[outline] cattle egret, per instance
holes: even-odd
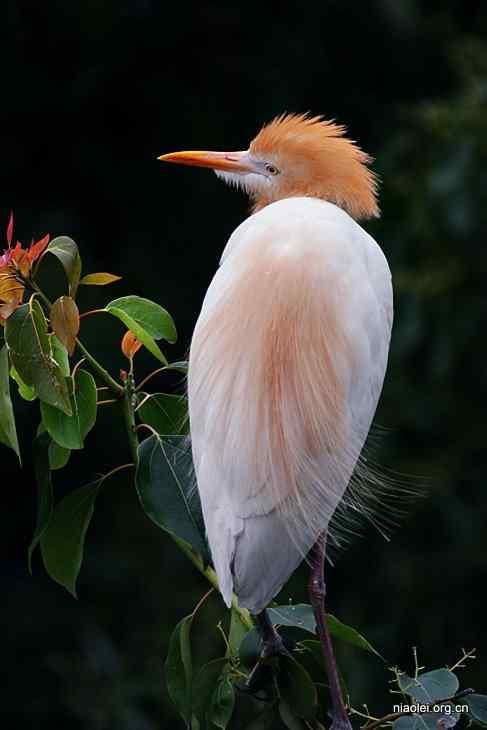
[[[226,182],[243,189],[252,198],[252,213],[231,235],[204,300],[191,343],[188,380],[189,410],[194,465],[209,544],[222,595],[228,606],[234,591],[240,604],[254,614],[264,642],[263,656],[284,649],[265,609],[309,550],[311,570],[309,589],[329,679],[334,730],[350,729],[325,616],[324,558],[328,525],[346,490],[373,420],[386,369],[393,313],[390,269],[379,246],[355,221],[379,216],[376,177],[367,165],[372,159],[345,135],[345,128],[323,118],[288,113],[264,126],[244,152],[189,151],[166,154],[158,158],[167,162],[210,168]]]

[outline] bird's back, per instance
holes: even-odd
[[[239,225],[228,242],[220,266],[210,286],[192,339],[188,385],[193,457],[210,546],[222,593],[228,604],[234,588],[242,605],[259,612],[275,595],[330,520],[344,492],[367,435],[375,411],[385,372],[392,320],[392,294],[389,269],[382,253],[371,237],[336,205],[312,198],[290,198],[271,204]]]

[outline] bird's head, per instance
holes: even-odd
[[[333,122],[303,114],[286,114],[278,117],[263,127],[251,143],[248,150],[233,152],[187,151],[162,155],[159,159],[168,162],[211,168],[227,183],[243,188],[251,197],[254,211],[258,210],[271,203],[284,198],[302,196],[313,197],[329,201],[341,207],[356,219],[375,217],[379,215],[377,200],[377,177],[366,165],[373,160],[351,140],[345,137],[345,128]]]

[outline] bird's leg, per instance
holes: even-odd
[[[348,717],[341,688],[334,652],[325,612],[325,604],[326,588],[324,576],[324,569],[326,542],[326,531],[320,535],[310,554],[311,570],[309,585],[310,600],[313,608],[316,621],[317,632],[322,646],[328,678],[332,707],[332,723],[329,730],[351,730],[351,724]]]
[[[258,614],[254,615],[256,626],[262,640],[263,646],[259,659],[250,674],[247,680],[246,685],[249,690],[256,690],[269,683],[273,676],[273,670],[268,661],[282,653],[289,653],[282,639],[279,635],[274,627],[266,609]]]
[[[261,658],[271,657],[287,651],[281,638],[274,627],[266,609],[265,608],[262,612],[254,616],[257,628],[261,637],[263,644],[263,648],[261,654]]]

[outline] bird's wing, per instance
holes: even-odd
[[[224,599],[229,602],[233,585],[243,605],[257,611],[277,592],[330,519],[345,490],[368,431],[376,407],[385,371],[392,318],[392,299],[389,268],[378,246],[350,217],[334,205],[313,199],[295,198],[274,203],[245,221],[232,235],[219,268],[210,286],[192,339],[188,383],[190,417],[194,463],[210,546]]]

